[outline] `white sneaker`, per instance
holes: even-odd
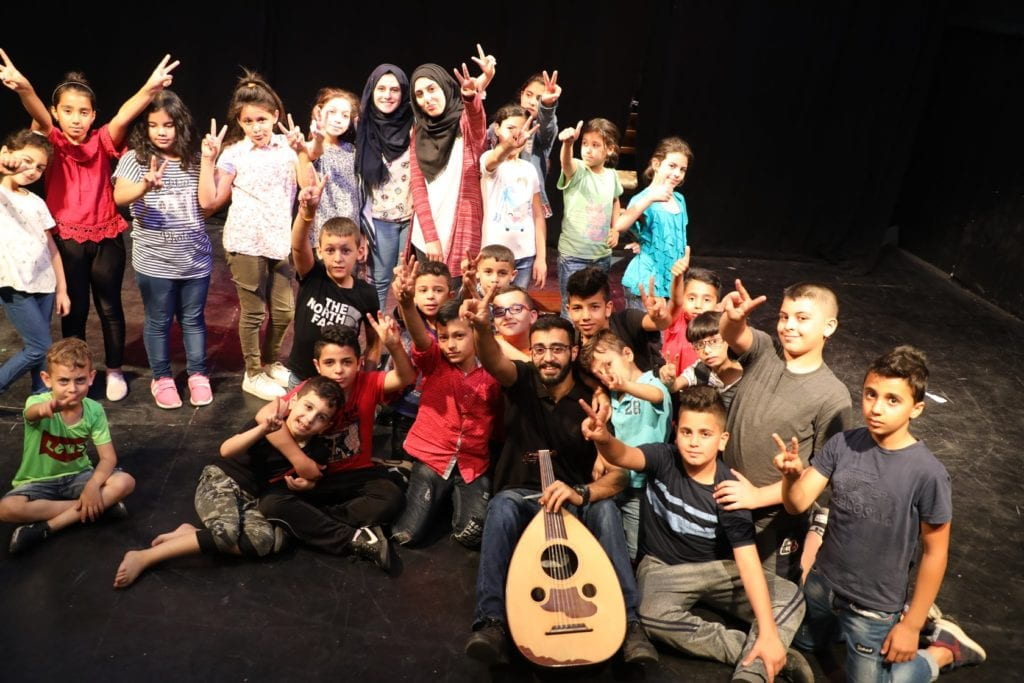
[[[285,395],[286,390],[278,384],[266,374],[262,372],[252,376],[245,372],[242,384],[242,390],[266,401],[270,401],[274,399]]]
[[[108,370],[106,372],[106,397],[109,401],[116,402],[124,399],[128,392],[128,385],[122,372],[118,370]]]
[[[285,365],[280,362],[275,363],[264,366],[264,373],[272,380],[281,386],[287,388],[291,377],[291,373]]]

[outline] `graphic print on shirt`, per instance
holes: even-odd
[[[322,303],[310,297],[306,305],[310,315],[310,323],[319,327],[323,327],[338,324],[358,330],[362,315],[359,310],[349,304],[339,302],[327,296]]]
[[[506,232],[525,233],[526,223],[532,215],[532,197],[527,179],[521,177],[516,179],[515,184],[505,187],[490,219],[492,224],[502,226]]]
[[[877,485],[878,474],[850,467],[836,471],[831,481],[832,487],[831,507],[841,509],[856,518],[865,520],[884,527],[891,527],[893,523],[893,503],[886,489]]]
[[[327,445],[329,455],[327,460],[328,470],[333,465],[342,463],[351,458],[357,456],[361,453],[361,444],[359,428],[360,424],[358,409],[354,407],[346,407],[341,409],[342,413],[341,417],[336,419],[340,425],[338,431],[322,437]]]
[[[586,208],[586,219],[587,223],[586,236],[587,239],[597,241],[603,241],[607,239],[610,225],[610,219],[607,209],[611,206],[599,203],[589,203]]]
[[[43,432],[40,447],[40,454],[61,462],[71,462],[86,454],[86,446],[88,439],[84,437],[63,437],[53,435],[47,432]]]

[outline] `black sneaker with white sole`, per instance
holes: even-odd
[[[379,526],[369,526],[358,529],[351,540],[351,548],[354,556],[371,562],[387,573],[390,567],[390,551],[388,539]]]

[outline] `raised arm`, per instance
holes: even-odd
[[[636,198],[626,209],[620,212],[613,222],[612,231],[619,233],[627,231],[638,221],[646,210],[653,204],[657,202],[667,201],[672,198],[672,190],[668,185],[659,184],[650,186],[647,190]]]
[[[753,300],[742,284],[741,279],[735,281],[736,290],[728,294],[723,300],[723,314],[720,319],[720,333],[723,339],[734,353],[740,356],[749,350],[753,342],[753,333],[746,322],[749,313],[764,303],[768,299],[763,295]]]
[[[583,123],[581,119],[574,128],[567,128],[559,133],[558,138],[562,143],[560,154],[560,159],[561,169],[567,183],[572,178],[576,171],[575,161],[573,157],[573,148],[576,140],[580,135]]]
[[[32,117],[37,131],[45,135],[49,133],[53,126],[51,114],[34,90],[28,79],[17,70],[6,53],[0,48],[0,82],[18,94],[20,100],[27,113]]]
[[[433,343],[433,339],[427,330],[426,326],[414,303],[414,284],[418,266],[415,256],[410,255],[408,260],[402,260],[393,270],[392,290],[399,305],[399,311],[415,348],[419,351],[423,352],[429,349]]]
[[[778,450],[773,460],[774,466],[782,473],[781,490],[781,497],[783,505],[790,514],[800,514],[807,510],[824,490],[829,480],[812,467],[804,468],[799,453],[799,443],[797,437],[793,437],[788,445],[776,434],[772,435]]]
[[[303,277],[314,267],[315,259],[309,237],[312,223],[315,217],[317,207],[327,180],[327,176],[319,177],[315,170],[309,167],[309,183],[299,191],[298,196],[299,207],[293,222],[291,237],[291,252],[293,265],[298,276]]]
[[[504,355],[493,334],[490,315],[490,305],[495,293],[495,288],[491,286],[484,299],[468,299],[463,302],[460,309],[460,314],[473,328],[475,333],[477,354],[482,365],[502,386],[507,387],[515,383],[519,372],[514,362]]]
[[[641,321],[643,329],[649,332],[659,332],[668,328],[672,321],[667,300],[655,295],[655,278],[651,276],[647,290],[639,284],[639,295],[647,313]]]
[[[562,88],[558,83],[558,71],[554,70],[550,76],[546,70],[542,72],[544,84],[544,92],[539,99],[537,111],[537,120],[539,127],[534,140],[534,154],[545,158],[549,156],[555,140],[558,134],[556,111],[558,101],[562,92]]]
[[[208,217],[221,208],[230,199],[234,174],[223,171],[216,168],[216,162],[221,150],[224,138],[228,127],[223,125],[218,133],[215,119],[211,119],[210,133],[204,137],[202,142],[199,184],[198,189],[198,199],[200,206]]]
[[[525,122],[523,128],[513,133],[503,131],[499,126],[496,131],[497,145],[492,149],[486,150],[481,157],[481,164],[485,173],[493,173],[501,162],[508,158],[512,154],[522,149],[527,143],[531,135],[537,131],[537,126],[533,125],[533,117],[528,117]]]
[[[583,436],[594,443],[600,455],[611,465],[632,470],[641,471],[646,467],[646,460],[644,454],[639,448],[628,446],[610,433],[607,428],[607,424],[610,418],[611,408],[607,402],[601,402],[595,397],[591,404],[581,399],[579,403],[587,415],[581,426]]]
[[[780,639],[772,612],[771,600],[763,569],[754,544],[733,548],[734,559],[746,594],[757,621],[758,633],[755,643],[742,663],[746,666],[761,658],[768,675],[769,682],[785,666],[787,649]]]
[[[365,319],[375,332],[377,337],[388,351],[394,364],[394,369],[388,371],[385,376],[383,388],[385,393],[392,393],[400,390],[416,381],[417,372],[403,346],[397,321],[385,314],[376,319],[371,314],[367,314]]]
[[[675,292],[679,291],[679,287],[682,283],[689,268],[691,256],[691,249],[688,244],[684,250],[683,256],[674,262],[671,269],[672,279],[670,286],[669,305],[669,312],[670,318],[674,318],[676,314],[677,308],[682,306],[682,302],[676,302],[675,297]]]
[[[288,416],[290,409],[290,403],[276,398],[260,409],[255,416],[257,423],[264,424],[268,430],[265,434],[267,440],[282,456],[286,458],[301,478],[311,482],[318,480],[322,475],[322,468],[301,449],[289,430],[279,428]]]
[[[275,398],[271,403],[272,407],[269,414],[264,415],[263,411],[257,415],[257,424],[245,431],[231,436],[222,443],[220,449],[220,456],[226,458],[236,458],[245,453],[263,438],[273,432],[278,431],[284,422],[288,413],[288,404]]]
[[[124,103],[109,123],[108,130],[115,149],[121,147],[127,135],[128,128],[134,119],[141,114],[152,101],[155,95],[172,84],[173,80],[172,72],[181,62],[177,60],[171,62],[171,58],[168,53],[157,66],[140,90]]]

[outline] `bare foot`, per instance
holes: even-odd
[[[131,585],[145,568],[145,564],[142,560],[140,551],[127,551],[123,559],[116,572],[113,586],[116,588],[125,588]]]
[[[172,538],[189,533],[195,533],[198,529],[198,528],[188,523],[184,523],[173,531],[158,535],[151,543],[151,547],[154,547]]]

